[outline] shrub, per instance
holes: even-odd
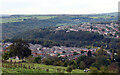
[[[72,72],[73,68],[73,66],[69,66],[66,71],[68,72]]]
[[[32,63],[34,63],[35,57],[31,56],[29,56],[25,59],[29,62]]]
[[[99,69],[101,65],[99,64],[101,63],[96,62],[92,64],[91,67],[95,67]]]
[[[37,56],[39,57],[35,57],[34,62],[37,63],[41,63],[41,56]]]
[[[2,56],[2,57],[4,60],[8,60],[10,56],[10,53],[9,52],[5,52]]]
[[[88,67],[89,67],[97,60],[93,57],[87,57],[86,59],[88,60],[84,60],[85,66]]]
[[[57,66],[63,66],[65,64],[61,61],[57,61],[59,62],[54,62],[54,65]]]
[[[85,61],[87,58],[88,57],[84,55],[79,57],[78,56],[77,63],[78,65],[81,61]]]
[[[111,71],[116,72],[118,69],[118,63],[111,63],[108,67],[108,71],[113,72]]]
[[[85,64],[82,60],[80,63],[80,69],[85,69]]]
[[[64,67],[67,67],[70,61],[68,60],[67,59],[64,63]]]
[[[44,59],[43,62],[44,64],[49,65],[53,65],[53,64],[52,60],[51,60],[47,58],[48,59]]]
[[[100,68],[100,72],[103,73],[107,73],[107,68],[105,66],[101,66]]]
[[[98,69],[95,67],[90,67],[90,72],[93,73],[98,73]]]
[[[110,64],[110,60],[105,56],[98,56],[97,59],[97,61],[90,66],[95,67],[97,67],[99,70],[101,66],[108,66]]]
[[[71,60],[69,63],[69,65],[72,65],[74,70],[75,69],[77,68],[77,62],[75,60]]]

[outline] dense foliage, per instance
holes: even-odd
[[[23,57],[29,57],[27,56],[31,55],[31,50],[29,48],[29,44],[26,42],[20,39],[16,40],[15,41],[12,45],[10,45],[8,49],[9,49],[10,57],[14,57],[17,56],[21,59],[25,58]]]
[[[10,53],[9,52],[5,52],[2,56],[2,59],[7,60],[9,59],[10,55]]]
[[[28,31],[25,32],[17,35],[13,38],[11,39],[13,40],[5,40],[7,41],[11,41],[11,42],[15,40],[13,39],[17,39],[20,38],[25,40],[29,42],[34,44],[37,43],[47,47],[51,47],[57,45],[55,46],[59,46],[63,45],[68,47],[72,46],[71,47],[75,46],[78,47],[90,45],[91,46],[104,46],[104,48],[109,49],[114,48],[112,49],[117,49],[118,47],[118,42],[120,42],[116,39],[108,38],[106,38],[102,35],[97,34],[99,33],[94,33],[85,31],[71,32],[66,32],[66,30],[61,30],[57,31],[53,28],[43,28],[39,29],[36,29]]]

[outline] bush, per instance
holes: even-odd
[[[92,64],[91,67],[95,67],[99,69],[101,65],[99,64],[101,63],[96,62]]]
[[[85,64],[82,60],[80,63],[80,69],[85,69]]]
[[[89,67],[97,60],[93,57],[87,57],[87,60],[84,60],[84,62],[86,67]]]
[[[85,61],[87,58],[88,57],[84,55],[79,57],[78,56],[77,63],[78,65],[81,61]]]
[[[25,59],[29,62],[32,63],[34,63],[35,57],[31,56],[29,56]]]
[[[108,71],[113,72],[117,72],[118,68],[118,63],[111,63],[108,67]]]
[[[47,65],[53,65],[53,61],[48,58],[44,59],[43,58],[43,63]]]
[[[109,59],[105,56],[98,56],[97,59],[97,61],[90,66],[95,67],[97,67],[99,70],[101,66],[107,66],[111,63]]]
[[[68,60],[67,59],[64,63],[64,67],[67,67],[68,66],[70,61]]]
[[[8,60],[10,56],[10,53],[9,52],[5,52],[2,56],[2,57],[4,60]]]
[[[77,68],[77,62],[74,60],[73,60],[69,61],[69,63],[70,67],[72,64],[74,70],[75,69]]]
[[[34,62],[37,63],[41,63],[41,56],[38,56],[37,58],[36,56]]]
[[[72,72],[73,68],[73,66],[69,66],[66,71],[68,72]]]
[[[59,62],[54,62],[54,65],[57,66],[63,66],[65,64],[61,61],[57,61]]]
[[[100,72],[103,73],[107,73],[107,68],[105,66],[101,66],[100,68]]]
[[[90,72],[93,73],[98,73],[98,69],[95,67],[90,67]]]

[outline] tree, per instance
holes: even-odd
[[[106,66],[110,65],[111,62],[109,58],[105,56],[100,56],[96,58],[96,62],[91,65],[92,67],[96,67],[96,68],[100,69],[100,66]]]
[[[119,69],[118,73],[120,73],[120,48],[118,51],[118,60],[117,58],[118,62],[118,71]]]
[[[97,55],[100,56],[107,55],[107,52],[103,49],[103,45],[101,48],[97,50]]]
[[[112,50],[111,61],[115,60],[114,59],[114,50]]]
[[[73,55],[78,55],[80,53],[74,52]]]
[[[84,55],[79,57],[78,56],[77,63],[78,65],[81,61],[85,61],[87,58],[88,57]]]
[[[88,60],[84,60],[84,62],[86,66],[86,67],[90,67],[96,60],[96,58],[94,57],[87,57],[86,59]]]
[[[64,50],[63,53],[66,53]]]
[[[57,55],[58,56],[60,56],[59,52]]]
[[[9,52],[5,52],[2,56],[2,57],[4,60],[8,60],[10,56],[10,53]]]
[[[83,51],[81,51],[81,54],[85,52]]]
[[[118,51],[117,56],[118,54],[118,60],[117,58],[118,62],[118,74],[120,74],[120,38],[119,40],[119,44]],[[119,15],[118,18],[119,21],[118,21],[120,25],[120,17]],[[119,26],[119,30],[120,32],[120,28]],[[119,35],[120,37],[120,33],[119,31]]]
[[[90,49],[87,54],[90,58],[92,55]]]
[[[10,55],[13,57],[17,56],[21,59],[23,60],[24,57],[29,57],[27,56],[31,55],[31,50],[29,48],[29,44],[23,40],[22,39],[18,39],[16,40],[15,40],[13,44],[9,47],[10,51]]]
[[[74,70],[76,67],[77,69],[77,62],[75,60],[71,60],[69,63],[69,65],[72,65]]]

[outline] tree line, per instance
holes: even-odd
[[[75,47],[73,46],[77,47],[90,46],[96,46],[100,47],[102,46],[107,49],[116,49],[114,50],[118,49],[118,45],[119,41],[118,39],[109,38],[105,38],[104,36],[97,33],[95,33],[84,31],[80,31],[76,32],[72,31],[70,32],[66,32],[66,30],[62,30],[56,31],[55,28],[39,28],[41,29],[36,29],[27,31],[17,35],[11,39],[7,39],[3,41],[5,42],[9,41],[14,42],[15,39],[21,39],[25,40],[30,43],[35,44],[40,44],[46,47],[59,46]]]

